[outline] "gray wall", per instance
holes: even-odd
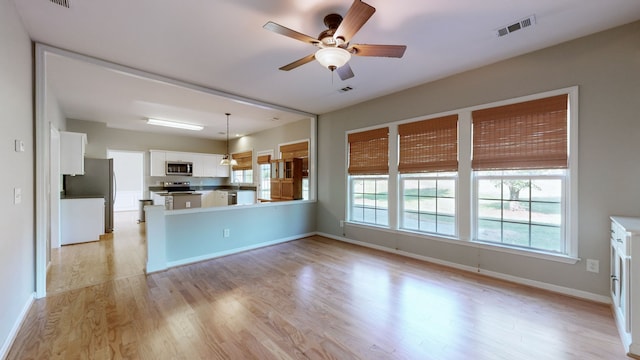
[[[0,288],[2,292],[0,299],[0,359],[6,352],[12,332],[16,331],[23,314],[34,295],[35,284],[34,201],[34,148],[32,68],[33,64],[31,42],[21,23],[12,1],[2,0],[0,5],[0,72],[0,139],[3,163],[11,165],[11,172],[5,171],[0,179],[0,228],[2,232],[0,239]],[[14,205],[13,192],[15,188],[22,188],[22,203]],[[25,152],[14,152],[14,142],[17,138],[25,143]]]
[[[318,231],[332,235],[343,236],[338,220],[345,218],[346,181],[345,174],[345,131],[467,107],[577,85],[579,89],[579,230],[579,257],[600,260],[600,274],[586,272],[584,261],[572,265],[491,251],[392,232],[370,230],[346,226],[346,236],[351,239],[392,247],[419,255],[504,274],[606,296],[608,292],[609,270],[609,215],[640,216],[640,73],[640,21],[631,24],[433,82],[348,108],[321,115],[318,122]]]
[[[255,163],[258,151],[273,150],[274,155],[278,156],[278,145],[284,143],[300,140],[309,139],[311,135],[311,119],[304,119],[299,121],[291,123],[275,128],[252,134],[236,140],[230,143],[230,152],[240,152],[252,149]]]

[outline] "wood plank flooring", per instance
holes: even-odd
[[[112,277],[101,282],[92,277],[82,286],[55,285],[56,292],[34,303],[7,359],[533,359],[626,359],[609,306],[559,295],[314,236],[308,238],[147,275],[124,270],[118,275],[120,263],[114,261],[112,271],[97,271]],[[113,246],[104,246],[105,252],[92,260],[74,260],[80,263],[109,268],[110,257],[131,256],[119,254],[119,232],[115,233]],[[136,233],[139,226],[133,223],[129,233]],[[131,237],[128,241],[139,242],[144,240]]]

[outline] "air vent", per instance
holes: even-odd
[[[507,26],[497,29],[496,32],[497,36],[500,37],[504,36],[519,30],[525,28],[535,25],[535,15],[530,15],[532,16],[527,17]]]
[[[352,90],[354,89],[350,86],[345,86],[347,87],[344,87],[338,90],[338,91],[342,93],[347,92]]]
[[[58,5],[62,6],[66,8],[70,8],[70,1],[72,0],[50,0],[50,2],[51,2]]]

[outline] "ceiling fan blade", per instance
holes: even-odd
[[[341,80],[346,80],[355,76],[349,64],[347,62],[346,64],[336,70]]]
[[[368,20],[375,12],[375,8],[359,0],[355,0],[353,4],[344,17],[344,18],[338,27],[334,35],[334,38],[342,37],[347,44],[356,33]]]
[[[317,39],[288,28],[273,22],[269,20],[263,27],[263,28],[282,35],[310,44],[315,45],[319,43]]]
[[[307,56],[279,68],[280,70],[287,71],[294,69],[300,66],[310,62],[314,60],[315,58],[315,54],[311,54]]]
[[[401,58],[404,54],[406,47],[405,45],[381,45],[359,44],[355,44],[350,47],[353,54],[359,56],[386,57]]]

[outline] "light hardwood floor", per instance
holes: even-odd
[[[51,279],[53,291],[46,299],[37,300],[28,314],[7,359],[434,359],[626,359],[608,306],[559,295],[343,243],[317,236],[146,275],[139,271],[142,256],[139,244],[144,242],[135,220],[123,229],[119,225],[113,240],[93,244],[99,251],[74,251],[71,268],[60,267],[59,272],[83,273],[80,268],[98,275],[72,275],[72,279]]]

